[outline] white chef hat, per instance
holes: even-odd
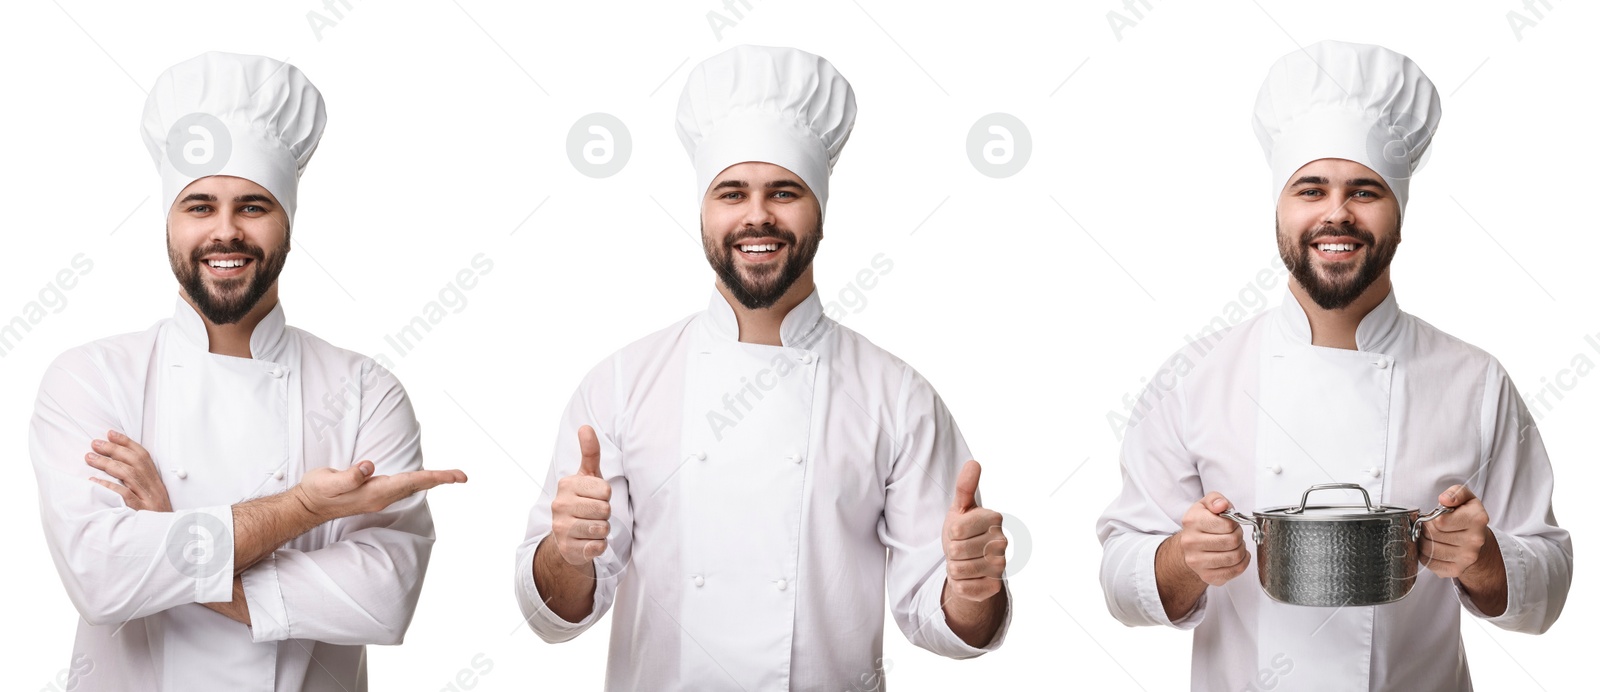
[[[1258,96],[1252,124],[1270,165],[1275,194],[1280,194],[1292,174],[1307,163],[1322,158],[1340,158],[1363,164],[1379,174],[1391,188],[1403,213],[1408,195],[1409,180],[1422,161],[1441,116],[1439,96],[1432,82],[1410,58],[1380,46],[1330,41],[1322,41],[1283,56],[1272,66]]]
[[[852,86],[825,58],[796,49],[740,45],[710,58],[692,69],[679,101],[676,130],[695,166],[699,194],[703,195],[720,172],[735,164],[752,161],[771,163],[795,172],[817,197],[820,206],[825,209],[828,195],[828,177],[855,123],[856,107]]]
[[[165,208],[169,210],[180,192],[194,180],[215,174],[245,178],[265,188],[277,199],[292,222],[296,207],[298,179],[317,146],[327,121],[323,99],[314,85],[295,66],[262,56],[209,52],[170,67],[157,80],[146,101],[141,133],[161,175]]]

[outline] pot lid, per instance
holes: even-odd
[[[1385,519],[1418,511],[1412,508],[1383,505],[1376,506],[1350,504],[1346,505],[1295,505],[1258,510],[1256,514],[1277,519],[1304,520],[1344,520]]]
[[[1373,504],[1367,490],[1361,485],[1354,483],[1329,483],[1314,485],[1305,491],[1299,505],[1287,506],[1261,510],[1256,514],[1278,518],[1301,518],[1311,520],[1346,520],[1389,517],[1399,514],[1407,514],[1418,510],[1410,508]],[[1308,504],[1309,497],[1313,492],[1327,490],[1355,490],[1361,493],[1364,504],[1332,504],[1312,505]]]

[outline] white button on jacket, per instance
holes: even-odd
[[[783,319],[780,346],[740,343],[733,309],[715,292],[708,309],[626,347],[597,366],[584,379],[562,419],[546,489],[578,469],[577,428],[593,425],[602,448],[601,471],[613,487],[609,549],[596,560],[597,584],[595,609],[582,622],[567,623],[546,608],[532,578],[532,555],[551,529],[551,494],[542,494],[531,512],[526,540],[518,550],[516,592],[529,625],[546,641],[566,641],[583,632],[613,607],[607,690],[787,690],[848,689],[878,674],[886,592],[895,621],[912,643],[947,657],[965,658],[998,647],[1005,630],[985,649],[971,648],[951,632],[940,609],[945,570],[940,535],[957,472],[970,454],[948,410],[928,383],[909,366],[824,315],[815,291]],[[706,452],[705,462],[685,462],[696,451]]]
[[[72,660],[92,660],[92,670],[65,685],[79,692],[126,690],[177,692],[200,690],[341,692],[366,688],[363,644],[399,644],[413,615],[433,540],[433,526],[422,493],[396,503],[381,512],[331,521],[291,541],[241,574],[252,625],[247,627],[199,605],[233,600],[232,504],[287,490],[310,468],[373,460],[378,475],[421,469],[420,431],[401,383],[372,361],[286,325],[280,304],[251,333],[251,359],[210,354],[203,319],[180,298],[174,316],[145,331],[107,338],[66,351],[46,371],[29,429],[46,540],[69,596],[81,615]],[[111,480],[83,462],[91,441],[110,430],[121,431],[145,447],[160,470],[174,512],[130,511],[119,496],[89,481],[91,474]]]

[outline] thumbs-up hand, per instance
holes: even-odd
[[[559,554],[569,565],[578,566],[588,565],[606,549],[609,529],[611,486],[600,474],[600,446],[595,431],[585,424],[578,431],[581,459],[577,473],[559,480],[557,494],[551,505],[553,532]]]
[[[981,470],[979,463],[969,459],[961,469],[956,481],[954,499],[945,519],[942,534],[942,541],[946,563],[947,577],[946,587],[955,597],[975,602],[987,600],[1001,591],[1006,562],[1005,553],[1008,542],[1001,529],[1002,517],[1000,513],[977,506],[976,496]]]

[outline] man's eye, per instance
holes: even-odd
[[[187,212],[194,213],[209,213],[212,208],[208,205],[196,205],[189,208]]]
[[[1369,190],[1358,190],[1351,196],[1364,196],[1368,198],[1376,198],[1376,194]]]
[[[781,190],[774,193],[774,197],[794,198],[795,196],[794,192]]]
[[[735,199],[742,199],[744,193],[735,191],[726,193],[721,198],[730,200]]]
[[[1311,188],[1300,191],[1302,192],[1297,193],[1302,196],[1313,196],[1320,195],[1322,191],[1314,188]]]
[[[263,213],[266,211],[263,207],[255,205],[247,205],[241,208],[241,212],[252,214]]]

